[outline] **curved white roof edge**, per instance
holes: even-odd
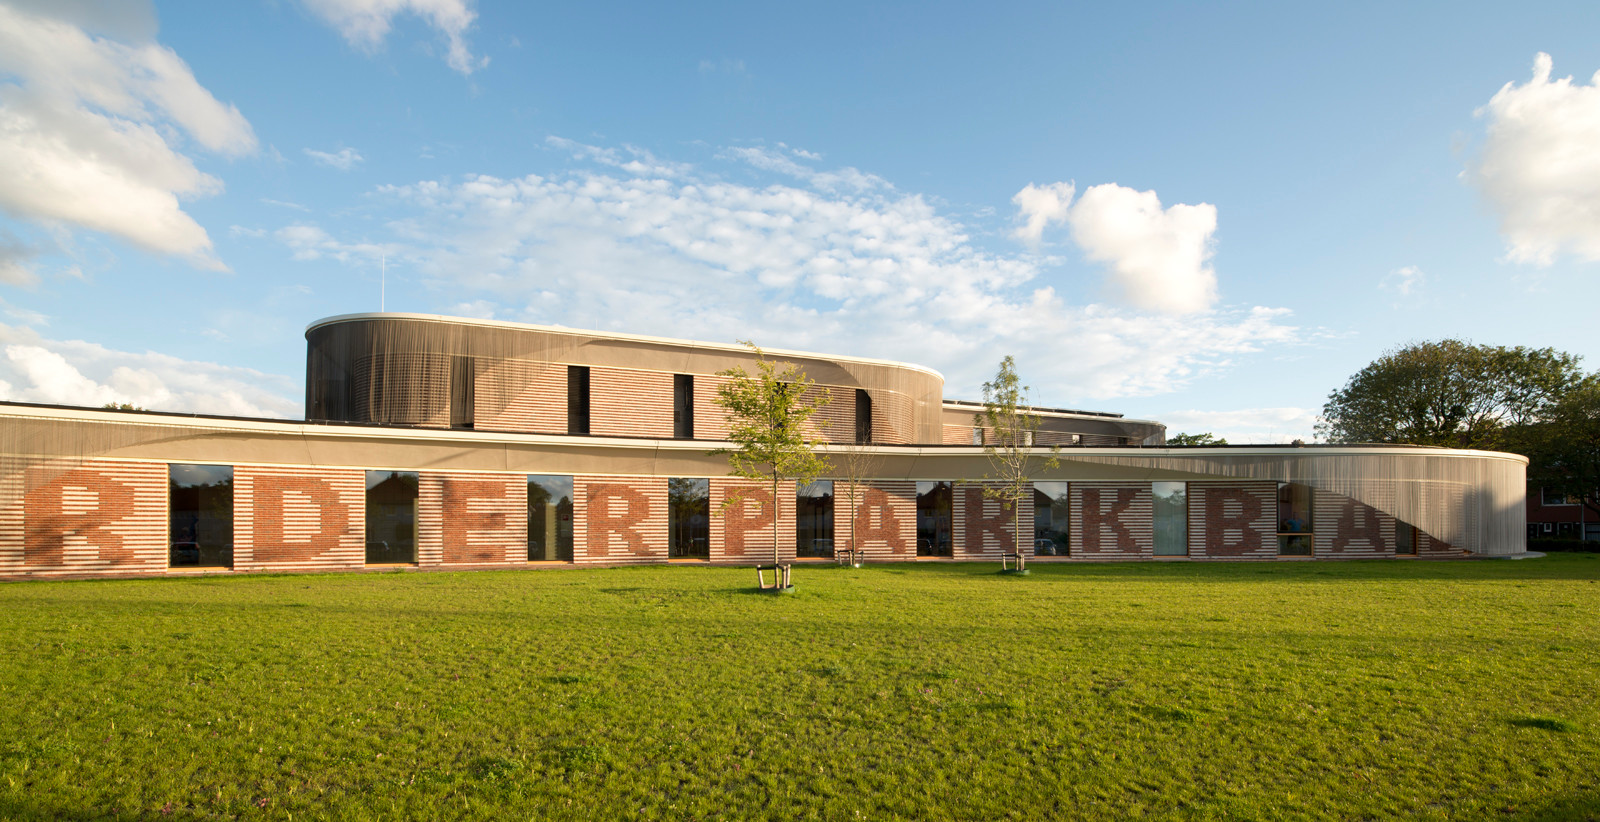
[[[748,353],[748,349],[742,345],[558,326],[418,313],[388,312],[368,312],[333,316],[314,321],[306,327],[306,334],[322,326],[351,321],[385,319],[414,320],[498,328],[517,329],[566,334],[576,334],[623,341],[675,344],[723,351]],[[917,364],[880,359],[763,347],[765,354],[773,355],[896,367],[927,373],[944,382],[944,375],[935,369]]]
[[[519,443],[554,442],[569,444],[578,441],[598,447],[636,447],[645,442],[659,448],[704,451],[710,440],[648,439],[381,426],[340,423],[330,424],[288,419],[280,420],[216,417],[179,414],[126,412],[107,409],[0,404],[0,418],[5,416],[192,428],[209,428],[220,431],[289,433],[311,436],[361,436],[383,439],[413,439]],[[1086,456],[1207,457],[1230,456],[1312,456],[1399,455],[1492,458],[1527,463],[1527,457],[1505,452],[1404,445],[1365,445],[1300,447],[1284,444],[1244,446],[1166,448],[1159,446],[1063,448],[1060,454],[1069,458],[1080,453]],[[888,453],[915,456],[938,454],[984,455],[982,446],[882,445]],[[823,444],[818,449],[828,453],[848,446]]]

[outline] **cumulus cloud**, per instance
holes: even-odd
[[[403,14],[411,14],[421,18],[445,37],[447,44],[446,61],[451,68],[464,75],[487,66],[490,58],[474,56],[465,36],[477,17],[470,0],[302,0],[307,9],[337,30],[353,46],[369,52],[375,51],[385,40],[396,17]]]
[[[108,403],[128,403],[153,410],[292,418],[300,416],[301,402],[295,398],[296,382],[286,377],[212,363],[187,360],[151,352],[137,353],[114,350],[94,343],[46,339],[28,327],[0,325],[0,400],[98,407]]]
[[[1400,297],[1408,297],[1420,290],[1426,280],[1426,276],[1422,270],[1415,266],[1405,266],[1390,272],[1380,283],[1380,289],[1395,294]]]
[[[1536,55],[1532,78],[1525,84],[1506,83],[1476,114],[1486,120],[1486,138],[1479,158],[1464,172],[1498,211],[1509,260],[1547,267],[1563,252],[1586,261],[1600,261],[1600,150],[1600,71],[1586,85],[1569,77],[1552,80],[1553,60],[1547,53]]]
[[[304,153],[320,164],[343,171],[349,171],[356,165],[364,161],[362,155],[354,149],[345,147],[334,153],[325,152],[314,150],[309,148],[303,149]]]
[[[1178,433],[1210,433],[1233,444],[1283,444],[1298,439],[1308,442],[1314,441],[1314,431],[1318,416],[1318,409],[1291,407],[1269,407],[1218,411],[1176,410],[1160,415],[1158,419],[1166,425],[1169,436]]]
[[[1063,223],[1067,220],[1071,203],[1075,194],[1075,185],[1071,182],[1059,182],[1039,186],[1031,183],[1011,198],[1018,209],[1018,217],[1022,224],[1012,233],[1016,238],[1035,245],[1041,241],[1043,232],[1047,225],[1054,223]]]
[[[71,225],[112,234],[152,251],[183,256],[199,267],[221,269],[206,231],[180,208],[180,198],[214,194],[222,189],[220,180],[201,172],[182,151],[182,134],[206,150],[231,157],[256,151],[257,143],[250,125],[234,106],[222,104],[197,82],[186,63],[171,50],[152,41],[127,42],[89,34],[85,26],[132,36],[153,35],[153,12],[147,33],[139,15],[111,6],[96,26],[98,4],[62,3],[0,8],[0,74],[11,81],[0,84],[0,154],[7,170],[0,177],[0,208],[10,215],[48,225]]]
[[[965,225],[943,214],[923,197],[882,186],[830,188],[776,168],[776,179],[755,186],[729,182],[715,169],[639,161],[666,169],[619,172],[618,157],[599,153],[567,172],[509,179],[482,175],[380,187],[366,202],[385,213],[383,247],[438,294],[438,303],[475,316],[712,340],[753,339],[767,346],[852,353],[928,364],[947,373],[949,396],[976,396],[1002,355],[1015,352],[1041,403],[1081,407],[1080,400],[1170,391],[1264,347],[1298,339],[1285,310],[1259,307],[1215,310],[1178,318],[1086,301],[1057,291],[1039,256],[989,253],[974,244]],[[278,238],[302,260],[343,252],[352,264],[370,265],[361,249],[372,244],[339,239],[337,230],[298,224],[282,231]],[[796,163],[814,166],[815,158],[789,153]]]
[[[1101,184],[1085,190],[1068,217],[1074,241],[1091,261],[1102,263],[1110,269],[1110,283],[1126,302],[1136,307],[1171,314],[1193,313],[1209,308],[1217,300],[1215,275],[1209,264],[1217,221],[1216,207],[1203,203],[1198,205],[1176,204],[1164,210],[1154,191],[1139,191],[1114,184]]]

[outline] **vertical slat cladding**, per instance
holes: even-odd
[[[527,477],[519,474],[421,472],[419,479],[419,565],[454,564],[482,565],[491,564],[523,564],[527,557]]]
[[[1395,520],[1372,507],[1345,496],[1316,489],[1313,510],[1314,555],[1319,558],[1375,558],[1395,556]]]
[[[1072,554],[1074,558],[1097,560],[1126,560],[1152,558],[1153,554],[1153,501],[1150,484],[1146,482],[1121,482],[1087,483],[1073,482],[1069,489]]]
[[[1016,532],[1019,524],[1024,533],[1020,550],[1031,552],[1031,531],[1033,524],[1033,501],[1031,493],[1024,497],[1017,517],[1013,518],[1010,500],[992,497],[984,493],[985,488],[1000,489],[1005,486],[997,483],[958,484],[955,489],[955,512],[952,536],[956,547],[956,556],[961,558],[998,560],[1001,554],[1019,550]]]
[[[567,370],[565,365],[517,360],[485,360],[479,362],[474,391],[475,428],[482,430],[564,434],[567,430]]]
[[[590,385],[591,407],[591,433],[595,435],[612,435],[669,438],[673,437],[674,404],[674,374],[596,366],[591,368]]]
[[[4,497],[13,500],[0,515],[0,574],[152,573],[166,570],[168,562],[168,468],[166,464],[107,460],[86,460],[80,463],[31,465],[21,472],[22,493]]]
[[[723,440],[727,438],[729,431],[729,423],[727,413],[718,403],[720,386],[729,381],[725,376],[695,374],[693,388],[694,414],[694,431],[696,439]]]
[[[668,560],[668,491],[666,477],[636,476],[580,476],[574,476],[574,563],[579,564],[631,564],[661,562]]]
[[[234,561],[235,570],[261,571],[330,570],[364,567],[365,561],[365,474],[362,470],[252,466],[235,466],[234,473],[235,536]]]
[[[711,478],[710,483],[710,559],[715,562],[770,562],[774,560],[770,486],[765,483],[732,478]],[[778,492],[778,561],[792,561],[796,555],[796,485],[792,482],[782,482]],[[723,508],[724,502],[737,494],[743,499]]]
[[[1234,483],[1188,482],[1187,487],[1189,498],[1189,543],[1191,556],[1224,559],[1273,559],[1277,555],[1276,482]]]
[[[916,481],[888,480],[870,480],[864,482],[851,531],[856,538],[856,546],[866,561],[897,561],[910,560],[916,558]],[[836,497],[843,498],[845,493],[840,489],[843,483],[836,483]],[[836,513],[836,528],[840,518]]]
[[[884,390],[869,390],[872,403],[872,421],[873,441],[877,443],[894,444],[909,444],[914,440],[916,424],[914,402],[908,397],[900,393]]]
[[[855,425],[854,388],[814,385],[802,397],[802,401],[807,403],[821,400],[825,391],[828,399],[812,414],[805,428],[807,435],[819,441],[834,443],[854,443]]]

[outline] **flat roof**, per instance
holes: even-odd
[[[315,321],[307,326],[306,333],[324,326],[348,322],[376,320],[407,320],[586,336],[609,340],[676,345],[749,354],[748,348],[742,345],[577,328],[417,313],[387,312],[372,312],[332,316]],[[936,377],[943,384],[944,375],[935,369],[917,364],[880,359],[763,347],[763,352],[769,355],[895,367],[922,372]]]

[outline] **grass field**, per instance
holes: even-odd
[[[998,576],[993,565],[801,566],[793,597],[753,594],[753,571],[696,567],[43,582],[0,585],[0,818],[819,818],[1250,818],[1593,819],[1600,809],[1600,556],[1573,555],[1518,561],[1233,564],[1039,565],[1027,579]]]

